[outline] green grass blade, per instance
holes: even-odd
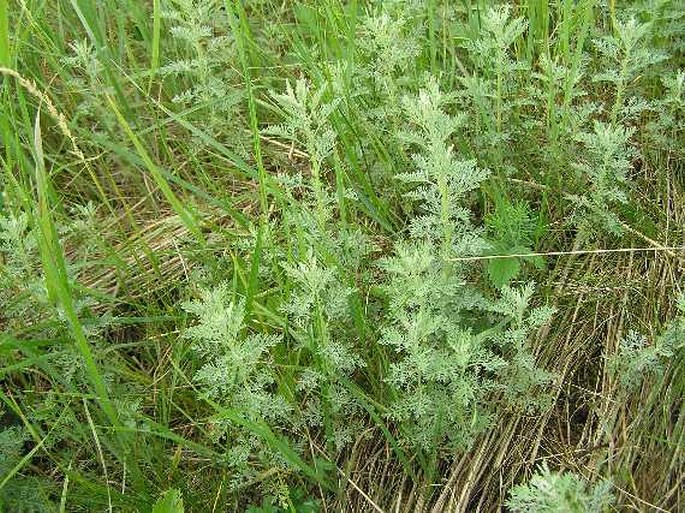
[[[45,283],[51,299],[61,306],[67,319],[69,327],[83,361],[87,375],[98,399],[101,407],[113,425],[118,424],[118,417],[110,399],[104,380],[99,370],[89,343],[86,338],[84,330],[75,308],[66,268],[64,254],[58,239],[52,215],[49,195],[49,178],[45,169],[40,126],[40,115],[37,114],[34,129],[34,145],[38,199],[36,217],[40,230],[39,246],[45,274]]]
[[[113,98],[108,96],[108,102],[120,125],[133,144],[153,179],[175,212],[179,215],[187,229],[204,245],[205,241],[200,228],[193,214],[190,209],[185,207],[177,197],[164,177],[162,171],[153,161],[140,140],[136,135],[122,114]]]
[[[233,7],[230,1],[226,0],[224,4],[230,14],[229,19],[236,38],[247,95],[250,126],[253,138],[253,149],[259,175],[259,193],[262,225],[266,223],[268,211],[266,173],[262,156],[261,142],[256,109],[256,103],[253,90],[251,73],[249,63],[248,47],[251,43],[251,36],[242,3],[238,0]]]
[[[155,77],[159,69],[160,61],[160,51],[161,29],[161,13],[160,0],[153,0],[153,33],[151,57],[150,68],[150,74],[148,86],[148,95],[150,91]]]
[[[6,0],[2,0],[0,3],[0,66],[11,67],[10,43],[9,40],[9,27],[8,16],[9,2]]]

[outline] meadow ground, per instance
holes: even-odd
[[[0,511],[271,512],[672,511],[685,510],[685,303],[683,273],[685,262],[685,4],[679,0],[569,0],[543,1],[343,0],[0,0]]]

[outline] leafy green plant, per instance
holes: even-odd
[[[0,316],[7,325],[7,329],[24,330],[29,331],[35,329],[44,333],[53,335],[62,333],[67,323],[64,312],[51,300],[39,258],[39,229],[32,224],[30,216],[23,212],[16,215],[0,216],[0,290],[0,306],[4,312]],[[66,264],[67,278],[78,292],[74,296],[74,305],[79,315],[84,318],[95,317],[90,311],[101,304],[96,293],[78,286],[78,274],[84,265],[84,261],[94,248],[92,211],[86,207],[76,211],[74,219],[68,223],[62,224],[56,227],[57,235],[62,243],[71,242],[77,243],[79,249]],[[97,335],[100,330],[105,329],[109,319],[103,314],[92,326],[92,334]],[[87,240],[79,243],[83,237]]]
[[[303,368],[298,380],[297,389],[303,400],[302,408],[305,422],[311,427],[323,427],[328,440],[338,451],[353,441],[358,434],[359,406],[344,384],[344,380],[352,378],[354,372],[365,364],[346,335],[351,325],[349,298],[353,291],[338,280],[333,268],[324,267],[312,253],[295,266],[284,266],[295,288],[284,310],[292,326],[290,333],[296,342],[294,350],[307,353],[297,360]]]
[[[636,19],[631,17],[625,20],[619,20],[614,24],[615,33],[594,41],[595,46],[598,51],[607,62],[603,70],[594,75],[593,80],[614,84],[614,101],[611,111],[611,121],[615,123],[632,114],[638,113],[645,108],[637,103],[626,103],[626,96],[630,85],[639,75],[652,66],[662,61],[666,58],[663,52],[649,47],[647,43],[652,29],[652,23],[641,23]]]
[[[580,176],[579,183],[585,184],[585,192],[571,196],[576,208],[572,218],[583,238],[590,238],[604,231],[619,236],[623,231],[620,220],[612,207],[627,203],[628,197],[626,190],[629,178],[628,174],[635,151],[629,144],[629,140],[634,130],[627,128],[595,121],[592,132],[585,132],[577,135],[577,139],[585,149],[585,158],[574,166],[576,171]]]
[[[409,74],[413,63],[420,53],[420,48],[417,42],[417,26],[412,27],[412,20],[408,13],[402,11],[390,12],[391,8],[385,7],[386,11],[370,15],[363,18],[361,26],[360,50],[366,65],[359,70],[364,79],[370,80],[377,95],[386,99],[387,105],[391,106],[397,106],[401,89],[411,83]],[[380,113],[377,107],[372,112],[385,116],[394,114],[391,109]]]
[[[413,444],[424,449],[434,449],[448,439],[450,445],[464,448],[471,442],[474,436],[487,426],[487,415],[482,406],[483,394],[494,385],[487,375],[506,364],[487,348],[487,333],[474,333],[468,324],[469,312],[484,304],[484,299],[474,290],[466,286],[457,272],[436,256],[437,248],[429,243],[396,245],[394,256],[384,261],[383,268],[389,278],[384,286],[388,299],[388,321],[381,342],[393,348],[401,358],[391,365],[387,380],[394,390],[396,399],[391,406],[391,417],[404,427],[407,439]]]
[[[485,157],[487,162],[499,172],[503,162],[502,146],[512,139],[513,122],[518,102],[515,97],[520,81],[519,77],[528,67],[527,62],[514,58],[513,46],[526,30],[527,24],[523,18],[511,16],[511,8],[506,5],[496,7],[490,7],[482,14],[480,30],[462,42],[473,64],[473,73],[459,78],[466,89],[463,93],[476,115],[473,121],[478,124],[473,136],[477,145],[488,152]]]
[[[50,306],[45,288],[38,277],[39,267],[36,255],[38,243],[34,231],[29,228],[29,218],[25,213],[17,216],[0,217],[0,250],[4,259],[0,264],[2,268],[0,275],[0,303],[3,307],[5,322],[16,322],[19,318],[24,325],[29,325],[47,311]]]
[[[0,402],[12,414],[0,417],[0,510],[59,511],[239,511],[494,510],[504,505],[503,488],[532,473],[529,483],[511,489],[508,508],[515,511],[601,511],[610,507],[608,478],[615,479],[615,508],[681,510],[683,360],[683,313],[668,320],[680,278],[683,205],[683,8],[676,0],[520,2],[420,0],[367,1],[169,0],[104,2],[23,0],[0,4]],[[572,456],[601,483],[592,486],[580,476],[533,466],[550,453]]]
[[[62,58],[62,62],[71,72],[69,78],[69,85],[79,96],[79,102],[76,109],[78,117],[89,124],[94,130],[103,135],[116,129],[116,119],[106,105],[106,94],[113,94],[113,89],[106,84],[105,70],[95,47],[87,38],[70,43],[69,47],[71,51],[69,55]]]
[[[500,301],[493,304],[467,281],[466,266],[453,258],[478,250],[483,244],[479,229],[469,223],[470,214],[466,201],[466,193],[476,187],[488,174],[469,161],[457,160],[447,141],[461,121],[441,110],[446,100],[434,82],[416,98],[404,100],[408,115],[417,130],[403,135],[403,139],[416,145],[422,152],[414,156],[417,172],[400,174],[397,178],[416,187],[406,195],[419,203],[423,213],[412,220],[410,231],[413,240],[396,244],[395,255],[384,260],[383,265],[387,278],[384,288],[388,298],[388,324],[384,330],[381,342],[394,348],[401,358],[391,365],[387,381],[394,388],[396,399],[391,408],[391,417],[403,425],[409,441],[423,449],[439,448],[445,440],[452,446],[466,448],[478,433],[487,427],[490,413],[484,406],[484,397],[498,387],[496,376],[503,374],[510,364],[518,368],[523,379],[526,371],[533,374],[525,377],[539,384],[547,380],[547,376],[535,371],[534,364],[526,350],[525,339],[528,332],[547,321],[552,312],[542,308],[526,319],[524,313],[533,289],[519,293],[506,288]],[[510,328],[502,331],[498,326],[483,327],[481,323],[484,312],[491,309],[515,320]],[[497,345],[504,346],[511,360],[500,356],[493,350]]]
[[[0,428],[0,509],[9,508],[15,511],[24,512],[46,512],[53,511],[55,506],[49,497],[49,484],[37,477],[25,477],[20,474],[7,483],[7,478],[18,470],[15,466],[23,467],[21,461],[25,451],[25,445],[29,440],[29,436],[22,427],[13,426]]]
[[[553,396],[550,387],[554,380],[555,376],[536,365],[535,356],[530,350],[529,337],[537,332],[544,325],[550,321],[556,310],[548,305],[532,307],[531,303],[534,293],[534,287],[531,282],[524,286],[516,288],[505,286],[501,289],[499,298],[489,308],[506,319],[506,328],[493,335],[497,347],[507,360],[507,365],[499,368],[497,386],[502,392],[507,406],[523,411],[531,412],[544,411],[550,407]]]
[[[611,483],[607,481],[601,482],[591,487],[580,477],[571,473],[559,473],[551,471],[545,462],[533,476],[527,484],[515,486],[510,492],[506,505],[513,512],[524,512],[539,513],[548,512],[601,513],[612,504]]]
[[[683,136],[682,123],[678,122],[683,118],[685,109],[685,72],[679,72],[662,76],[661,81],[665,90],[663,97],[654,102],[655,112],[647,127],[657,146],[678,155],[682,155],[682,140]]]
[[[495,203],[494,211],[484,217],[487,230],[487,240],[490,247],[488,253],[492,255],[507,255],[524,254],[533,252],[540,225],[535,218],[528,205],[520,201],[513,202],[506,198],[499,198]],[[529,261],[539,268],[545,264],[541,257],[513,258],[498,258],[487,261],[487,268],[488,278],[495,287],[500,288],[519,276],[522,261]]]
[[[273,97],[283,112],[285,119],[283,124],[271,126],[264,132],[282,137],[294,144],[300,144],[305,150],[311,165],[312,187],[317,204],[317,214],[320,227],[324,226],[327,216],[325,194],[322,183],[323,163],[334,149],[336,136],[334,131],[330,128],[329,118],[339,101],[327,102],[323,100],[327,88],[323,86],[313,90],[310,84],[304,79],[299,79],[294,87],[287,81],[285,94],[272,93]]]
[[[166,50],[169,61],[159,68],[159,75],[175,79],[167,82],[173,87],[172,103],[190,112],[192,121],[200,120],[205,131],[223,140],[221,133],[236,126],[235,120],[241,117],[240,105],[243,99],[243,90],[239,87],[240,78],[232,63],[237,61],[237,53],[228,15],[221,2],[216,0],[169,0],[162,3],[161,16],[167,23],[173,46]],[[242,136],[229,142],[231,146],[244,151],[245,140]],[[201,149],[204,143],[196,138],[196,145]]]
[[[610,357],[609,364],[613,374],[619,382],[623,393],[629,394],[638,389],[648,377],[659,377],[663,375],[670,359],[676,355],[685,348],[685,299],[681,297],[678,308],[680,316],[669,323],[663,333],[652,342],[638,332],[632,331],[623,338],[616,353]]]
[[[244,303],[231,300],[231,292],[226,284],[212,289],[202,291],[200,299],[185,303],[184,309],[199,321],[187,329],[186,336],[192,341],[194,349],[204,362],[194,377],[201,386],[202,394],[250,420],[289,424],[288,417],[293,409],[284,398],[273,391],[277,376],[268,350],[281,342],[277,336],[258,333],[246,333]],[[228,463],[236,469],[236,481],[241,482],[252,477],[255,471],[249,461],[256,455],[265,465],[269,462],[275,464],[277,459],[265,442],[248,429],[227,420],[219,423],[217,435],[231,440],[226,455]]]
[[[316,513],[320,511],[320,508],[314,500],[296,497],[296,500],[290,500],[290,503],[283,506],[275,504],[274,501],[266,499],[260,506],[249,506],[245,512],[250,513]]]
[[[165,491],[155,504],[151,513],[184,513],[185,509],[184,508],[182,495],[180,491],[176,489],[170,489]]]
[[[454,116],[442,110],[451,97],[440,91],[437,81],[430,81],[417,97],[405,97],[403,103],[407,119],[415,129],[401,134],[402,140],[420,151],[413,155],[415,171],[397,174],[396,178],[410,186],[412,190],[404,195],[409,199],[418,203],[422,212],[412,220],[410,230],[413,238],[439,244],[444,258],[475,252],[482,246],[480,231],[470,224],[470,213],[465,203],[467,194],[476,188],[488,175],[488,171],[477,167],[475,161],[461,158],[454,152],[449,139],[464,122],[464,115]]]

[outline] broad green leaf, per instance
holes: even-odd
[[[152,513],[184,513],[184,508],[182,494],[178,489],[170,489],[165,491],[153,507]]]

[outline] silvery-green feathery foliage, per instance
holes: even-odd
[[[681,120],[685,118],[685,71],[681,70],[663,75],[661,81],[665,91],[661,98],[653,102],[655,111],[647,126],[650,135],[658,147],[682,158],[685,153],[683,142],[683,124]]]
[[[685,12],[679,0],[524,2],[450,2],[446,0],[372,0],[361,2],[242,0],[171,0],[103,2],[0,2],[0,140],[0,406],[18,417],[0,414],[0,511],[59,510],[40,504],[64,500],[63,511],[150,510],[165,490],[179,490],[188,510],[277,511],[363,509],[374,501],[382,511],[414,498],[429,509],[504,507],[503,484],[533,472],[535,461],[552,453],[575,455],[601,485],[543,467],[528,484],[512,489],[508,506],[513,511],[601,511],[608,502],[608,479],[615,479],[616,508],[649,502],[675,511],[682,501],[677,486],[683,464],[677,452],[685,311],[668,324],[678,272],[682,233]],[[613,272],[616,264],[629,271],[630,281]],[[540,443],[530,443],[529,428],[535,428]],[[604,402],[590,392],[602,385]]]
[[[454,447],[468,446],[475,436],[488,425],[490,412],[483,400],[493,392],[500,390],[508,406],[529,411],[550,405],[544,390],[553,376],[537,367],[527,342],[529,336],[551,317],[553,310],[547,307],[528,309],[533,290],[531,285],[519,290],[505,287],[499,300],[492,302],[485,299],[467,282],[462,270],[441,261],[434,247],[426,242],[396,245],[395,255],[384,262],[383,268],[388,277],[384,288],[389,299],[388,312],[389,324],[384,328],[381,343],[391,346],[400,356],[400,360],[392,364],[386,381],[397,391],[397,399],[391,406],[391,417],[403,426],[409,442],[423,449],[433,449],[445,443]],[[483,328],[479,321],[487,310],[499,314],[500,322]]]
[[[603,513],[613,502],[613,497],[611,491],[611,482],[603,481],[592,487],[576,474],[565,472],[560,473],[551,471],[545,462],[531,478],[528,483],[516,486],[510,490],[509,498],[505,504],[515,513]]]
[[[88,123],[92,130],[103,136],[117,127],[116,119],[111,111],[107,106],[106,95],[113,94],[112,88],[107,85],[103,67],[94,45],[86,38],[69,43],[70,54],[60,60],[69,72],[69,86],[73,88],[80,100],[76,110],[76,115],[81,123]]]
[[[21,214],[17,216],[0,216],[0,252],[2,256],[0,278],[0,305],[6,322],[20,322],[24,325],[30,325],[41,317],[49,307],[49,303],[44,283],[39,278],[40,273],[38,257],[38,243],[35,231],[29,227],[27,214]]]
[[[359,20],[356,33],[357,53],[354,64],[346,66],[346,98],[356,100],[350,104],[343,103],[344,115],[364,121],[355,130],[364,125],[364,136],[358,138],[358,157],[363,160],[377,186],[392,190],[392,179],[387,170],[389,163],[378,152],[378,144],[383,145],[383,151],[394,155],[401,148],[383,144],[386,139],[393,137],[403,129],[403,112],[402,99],[404,95],[417,92],[417,85],[424,79],[415,66],[416,60],[420,58],[425,35],[425,6],[419,2],[397,1],[373,2]]]
[[[495,388],[491,376],[507,363],[488,349],[488,332],[479,333],[470,327],[471,313],[485,306],[485,301],[466,281],[460,269],[445,263],[439,256],[439,247],[425,242],[396,244],[395,254],[382,264],[387,277],[384,289],[388,297],[388,321],[383,329],[381,342],[393,348],[400,360],[392,363],[386,380],[395,391],[396,399],[391,406],[391,418],[400,423],[409,442],[419,448],[430,450],[447,443],[452,446],[464,448],[487,424],[487,415],[481,402],[487,392]]]
[[[360,408],[343,382],[352,378],[354,372],[364,365],[349,335],[351,326],[349,298],[354,291],[342,284],[333,267],[323,265],[311,251],[306,258],[294,265],[283,265],[295,288],[283,310],[291,324],[290,334],[296,341],[295,351],[303,352],[298,361],[305,366],[298,380],[298,391],[302,398],[303,420],[310,426],[323,428],[328,440],[340,449],[354,440]]]
[[[410,240],[396,244],[394,256],[385,259],[382,265],[387,277],[384,289],[388,298],[388,320],[381,342],[391,346],[401,358],[391,366],[387,381],[396,391],[397,400],[391,405],[391,417],[403,426],[410,442],[424,449],[438,448],[445,442],[454,447],[468,447],[475,435],[487,426],[489,413],[482,403],[486,395],[499,388],[498,377],[505,377],[523,390],[509,389],[508,393],[519,401],[536,386],[548,381],[549,376],[535,368],[533,359],[526,349],[526,335],[549,319],[550,309],[536,309],[527,317],[524,313],[533,292],[531,287],[518,291],[506,287],[499,302],[491,303],[470,283],[465,265],[452,259],[476,251],[484,245],[479,231],[470,221],[467,193],[477,187],[487,176],[487,172],[476,167],[473,161],[459,160],[448,141],[462,121],[442,110],[447,100],[434,82],[415,98],[407,98],[404,102],[408,118],[415,130],[402,135],[404,140],[420,151],[413,157],[418,171],[399,175],[398,179],[415,187],[407,196],[418,203],[423,213],[412,220]],[[484,327],[479,322],[489,310],[503,314],[506,328]],[[498,356],[493,350],[498,345],[507,357]]]
[[[0,374],[3,379],[7,376],[4,372],[10,362],[4,337],[11,334],[18,339],[20,348],[34,339],[55,341],[42,358],[49,368],[59,370],[47,390],[31,390],[42,399],[31,408],[23,411],[24,422],[50,425],[55,422],[55,412],[64,410],[63,391],[70,386],[81,386],[87,379],[82,357],[70,341],[68,323],[63,308],[50,300],[39,252],[39,229],[32,223],[29,214],[8,212],[4,215],[0,214],[0,350]],[[22,505],[17,511],[54,512],[55,507],[48,498],[49,489],[41,479],[36,477],[24,477],[21,473],[0,489],[0,511],[6,507],[14,511],[15,505]],[[84,325],[85,336],[98,342],[109,320],[104,314],[96,318],[89,310],[99,304],[92,293],[77,285],[77,276],[82,259],[92,248],[90,242],[77,245],[73,261],[67,260],[67,278],[74,291],[73,306],[79,318],[90,322]],[[6,421],[12,416],[0,410],[0,475],[7,476],[26,454],[25,446],[33,439],[23,427],[11,426]],[[61,244],[71,241],[77,243],[82,237],[89,238],[92,227],[89,220],[93,208],[84,207],[77,212],[72,223],[55,227]],[[69,443],[74,434],[68,430],[57,430],[48,440],[44,440],[43,449],[48,450],[64,442]]]
[[[0,313],[0,317],[10,327],[25,329],[41,328],[53,333],[61,333],[67,322],[62,309],[53,304],[49,299],[40,260],[37,228],[31,225],[27,213],[0,215]],[[74,261],[67,260],[67,274],[71,284],[76,284],[79,267],[92,249],[92,210],[85,206],[76,212],[72,223],[56,227],[62,244],[69,240],[77,243],[80,238],[89,238],[89,243],[78,245],[79,251],[74,256]],[[81,287],[72,287],[80,292],[74,296],[74,306],[79,315],[87,318],[89,309],[96,305],[98,301],[93,294]],[[101,329],[105,322],[104,317],[99,324]],[[91,334],[96,335],[98,330],[94,328]]]
[[[228,285],[224,284],[209,290],[203,290],[199,300],[191,301],[184,304],[184,309],[196,318],[197,322],[186,330],[186,337],[192,340],[194,349],[204,363],[195,376],[196,380],[203,385],[202,391],[210,398],[230,407],[242,410],[255,418],[276,419],[284,416],[289,409],[283,401],[272,394],[269,389],[274,382],[273,366],[269,350],[280,343],[280,338],[275,335],[267,335],[259,333],[249,333],[245,323],[244,302],[232,300]]]
[[[269,351],[282,341],[279,336],[252,332],[245,325],[244,302],[233,300],[228,285],[224,284],[214,288],[200,291],[200,299],[184,303],[184,309],[196,319],[196,323],[186,330],[185,336],[192,341],[192,346],[203,363],[194,378],[200,386],[201,394],[251,421],[266,422],[275,425],[290,425],[291,406],[284,397],[274,392],[276,371]],[[282,461],[276,456],[262,439],[243,427],[227,420],[219,425],[217,435],[229,441],[226,454],[227,463],[235,469],[234,484],[238,485],[252,478],[260,470],[249,462],[255,457],[264,465],[283,465]]]
[[[628,6],[627,11],[634,17],[638,19],[649,19],[652,26],[649,43],[662,52],[666,52],[673,60],[674,67],[682,67],[685,50],[685,11],[682,7],[682,3],[678,1],[666,0],[657,0],[659,1],[638,2],[634,5]]]
[[[455,152],[449,139],[464,122],[464,117],[450,115],[444,109],[451,97],[441,92],[436,81],[430,81],[417,97],[404,97],[403,104],[407,118],[412,129],[401,134],[401,139],[417,152],[412,156],[416,171],[396,175],[397,179],[408,184],[412,188],[405,196],[418,204],[422,212],[411,221],[411,237],[439,244],[445,257],[477,252],[482,246],[478,230],[470,223],[471,214],[465,201],[468,193],[476,188],[488,175],[488,171],[477,167],[475,161],[461,158]]]
[[[635,151],[630,144],[630,138],[635,130],[618,125],[595,121],[592,132],[580,132],[576,137],[584,148],[584,157],[574,167],[579,176],[579,183],[584,184],[583,193],[572,197],[575,208],[572,218],[582,237],[591,238],[597,233],[606,232],[619,236],[623,231],[620,220],[614,210],[615,206],[628,202],[627,188],[632,159],[635,155]]]
[[[529,338],[553,317],[555,309],[549,306],[530,307],[535,292],[533,284],[529,284],[516,288],[505,286],[501,288],[499,298],[492,303],[491,310],[502,316],[506,321],[505,329],[499,330],[493,337],[500,352],[507,360],[507,365],[499,369],[497,385],[504,397],[506,406],[531,413],[535,411],[543,411],[551,405],[552,396],[550,387],[555,376],[536,365],[535,358],[531,351]]]
[[[601,110],[601,104],[593,100],[587,93],[585,84],[589,59],[585,54],[581,53],[572,64],[566,64],[559,58],[553,60],[545,54],[540,56],[539,65],[540,71],[533,71],[532,76],[537,80],[527,93],[534,96],[536,104],[544,106],[545,117],[524,117],[525,124],[553,144],[552,148],[546,148],[542,156],[554,166],[565,166],[567,159],[571,157],[574,146],[568,146],[565,142],[587,126],[591,117]],[[524,138],[531,138],[531,130],[519,134]]]
[[[630,101],[626,101],[629,88],[641,74],[645,73],[649,68],[665,59],[665,54],[649,46],[649,39],[652,29],[652,23],[642,23],[633,17],[624,20],[620,20],[615,23],[615,33],[593,41],[597,50],[604,60],[602,70],[595,74],[593,78],[597,82],[610,83],[614,88],[614,102],[611,108],[612,122],[621,121],[633,117],[647,108],[647,104],[639,96],[633,96]]]
[[[269,127],[263,132],[281,137],[298,145],[305,150],[311,164],[312,188],[316,202],[316,214],[320,229],[324,227],[328,215],[326,205],[326,192],[323,187],[322,182],[323,165],[326,158],[333,152],[336,142],[336,134],[330,125],[329,118],[338,105],[339,100],[328,102],[324,101],[324,96],[327,88],[325,84],[315,88],[305,79],[299,79],[293,88],[290,82],[286,82],[286,90],[284,94],[278,93],[272,93],[272,97],[282,111],[285,119],[283,123]]]
[[[314,87],[305,79],[298,79],[294,87],[288,80],[285,93],[272,93],[272,97],[282,111],[285,119],[282,124],[269,126],[264,132],[279,136],[296,144],[306,151],[313,164],[320,167],[324,160],[333,150],[336,136],[328,121],[331,114],[337,107],[339,100],[329,102],[323,101],[326,90],[325,86]]]
[[[55,510],[55,504],[49,500],[48,493],[40,479],[36,477],[26,477],[20,476],[5,484],[0,490],[0,510],[7,511],[20,511],[14,507],[19,507],[23,511],[29,511],[39,513],[47,513]],[[0,476],[7,476],[20,461],[24,454],[24,445],[30,438],[23,427],[13,426],[11,427],[0,427]],[[0,409],[0,419],[5,413]]]
[[[685,296],[681,296],[678,305],[679,316],[668,324],[663,332],[651,342],[643,335],[635,331],[631,331],[620,342],[617,352],[609,358],[609,365],[614,375],[620,384],[622,393],[627,394],[634,393],[648,378],[658,378],[662,376],[670,360],[685,349]]]
[[[515,94],[519,87],[521,73],[527,70],[527,62],[513,58],[512,46],[526,29],[527,23],[521,18],[512,18],[510,7],[505,5],[497,8],[491,7],[486,10],[481,20],[482,30],[462,42],[473,65],[473,73],[459,77],[466,90],[460,95],[466,98],[475,114],[472,121],[477,129],[471,131],[471,136],[484,153],[483,158],[494,166],[502,166],[501,158],[501,146],[512,138],[512,129],[518,124],[512,123],[518,100]]]
[[[330,443],[339,450],[356,438],[360,409],[344,383],[364,364],[350,335],[352,323],[350,313],[351,298],[356,292],[350,285],[352,271],[358,269],[368,249],[368,244],[360,231],[341,228],[335,222],[335,216],[339,214],[340,198],[329,193],[324,176],[326,160],[335,149],[336,138],[329,119],[340,101],[325,102],[326,86],[313,89],[310,82],[302,78],[293,85],[287,82],[285,94],[275,93],[271,95],[283,114],[284,123],[268,127],[264,132],[285,139],[307,152],[312,176],[309,182],[300,174],[282,175],[278,179],[290,199],[303,206],[295,212],[286,212],[281,221],[288,231],[297,234],[298,242],[295,262],[281,264],[288,281],[294,286],[282,310],[288,320],[288,335],[294,339],[297,364],[303,367],[297,378],[297,401],[303,414],[299,421],[303,427],[321,429]]]
[[[364,17],[361,24],[360,49],[365,65],[358,70],[363,78],[370,81],[376,93],[385,100],[383,105],[372,110],[372,115],[381,119],[394,114],[392,107],[398,103],[400,90],[410,84],[412,64],[419,54],[420,50],[417,40],[419,28],[407,14],[401,11],[392,14],[390,5],[383,5],[381,11]]]
[[[173,78],[174,85],[184,84],[185,88],[174,91],[172,101],[183,109],[192,108],[191,119],[201,120],[203,130],[243,152],[243,137],[225,139],[229,131],[239,132],[234,130],[241,115],[240,105],[243,100],[242,79],[236,71],[237,53],[228,15],[221,1],[215,0],[164,0],[162,16],[168,25],[171,38],[176,42],[177,53],[169,55],[169,61],[160,68],[160,75]],[[200,140],[194,140],[199,149],[204,145]]]

